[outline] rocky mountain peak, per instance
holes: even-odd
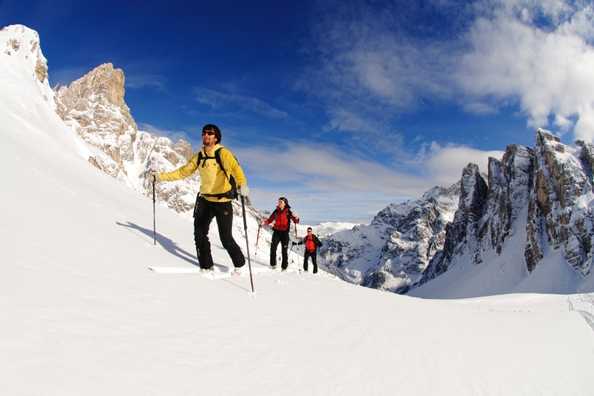
[[[83,129],[91,125],[95,133],[111,131],[117,135],[134,135],[138,129],[131,115],[130,110],[124,99],[125,93],[125,78],[122,69],[115,69],[110,62],[99,66],[66,87],[59,87],[56,97],[58,114],[66,121],[71,120],[76,121]],[[83,136],[85,131],[80,130],[79,133]]]
[[[184,164],[192,155],[192,148],[190,143],[182,139],[174,143],[169,138],[156,136],[148,132],[139,131],[125,100],[125,76],[122,70],[114,67],[110,62],[98,66],[82,77],[67,86],[58,87],[55,98],[58,115],[88,144],[89,151],[84,154],[91,165],[108,174],[124,181],[133,188],[145,194],[149,194],[150,184],[145,177],[147,168],[151,166],[162,171],[174,169]],[[197,175],[187,180],[173,184],[159,184],[156,189],[159,199],[167,202],[168,206],[179,212],[184,212],[192,210],[199,184]]]

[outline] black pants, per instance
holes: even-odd
[[[282,263],[280,268],[285,269],[288,267],[288,254],[287,252],[289,240],[289,231],[282,231],[274,230],[273,232],[271,245],[270,256],[270,264],[273,268],[276,264],[276,253],[279,242],[281,243]]]
[[[317,273],[318,272],[317,261],[317,251],[311,252],[305,250],[304,257],[304,262],[303,267],[304,271],[308,271],[308,259],[311,257],[313,265],[313,273]]]
[[[200,268],[210,269],[213,265],[213,263],[208,235],[210,224],[214,216],[216,218],[220,239],[224,248],[225,248],[230,256],[234,266],[237,268],[242,267],[245,263],[245,258],[240,248],[234,240],[232,234],[233,209],[231,202],[211,202],[201,197],[196,200],[196,207],[194,213],[194,236]]]

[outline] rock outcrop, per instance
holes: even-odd
[[[192,156],[192,148],[190,143],[184,140],[180,140],[174,143],[169,138],[161,137],[139,130],[125,101],[125,77],[122,70],[114,68],[112,64],[108,63],[97,67],[84,76],[68,85],[57,88],[55,98],[58,115],[88,144],[89,150],[86,155],[90,164],[113,177],[123,180],[138,191],[148,195],[150,191],[150,181],[146,179],[146,170],[150,167],[164,171],[174,169],[184,164]],[[161,183],[156,186],[159,200],[167,202],[168,206],[179,212],[192,211],[199,184],[199,177],[196,175],[177,183]]]

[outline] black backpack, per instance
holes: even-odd
[[[233,176],[228,174],[223,165],[220,156],[220,152],[223,148],[222,146],[215,151],[213,158],[203,154],[202,149],[198,155],[198,167],[202,163],[203,168],[205,165],[205,161],[211,159],[215,159],[220,168],[223,172],[228,180],[231,186],[230,190],[224,193],[214,194],[201,194],[202,196],[220,198],[238,199],[238,194],[237,187],[235,179]]]

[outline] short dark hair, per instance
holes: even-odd
[[[308,226],[307,231],[313,231],[311,227],[309,227]]]
[[[209,131],[213,131],[217,140],[217,143],[220,143],[222,138],[220,129],[219,128],[219,127],[214,124],[207,124],[203,126],[202,131],[202,132]]]
[[[284,202],[286,207],[290,208],[288,199],[285,197],[281,197],[277,200]]]

